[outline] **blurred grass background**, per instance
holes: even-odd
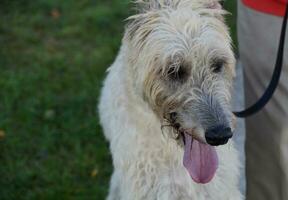
[[[107,192],[112,168],[108,145],[105,141],[99,125],[96,107],[99,93],[105,70],[112,62],[118,50],[123,33],[124,19],[133,12],[132,6],[128,0],[80,0],[76,1],[68,0],[0,0],[0,7],[0,200],[63,199],[105,199]],[[236,0],[230,0],[225,2],[225,7],[233,14],[227,16],[227,21],[230,27],[235,42],[236,26]]]

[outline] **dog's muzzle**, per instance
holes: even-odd
[[[194,119],[196,119],[203,129],[205,134],[205,138],[207,143],[213,146],[217,146],[226,144],[233,135],[232,128],[231,129],[232,124],[231,122],[232,114],[228,107],[230,107],[228,103],[226,104],[222,103],[225,101],[219,101],[217,97],[213,96],[205,95],[205,92],[198,101],[191,103],[192,107],[191,108],[195,114]]]

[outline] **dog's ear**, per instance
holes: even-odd
[[[139,14],[135,15],[128,18],[128,23],[126,27],[126,38],[131,41],[132,40],[134,40],[134,44],[142,46],[145,42],[147,37],[149,36],[156,26],[156,25],[159,20],[159,16],[157,13],[153,12],[147,12],[149,13]]]
[[[220,0],[214,0],[212,1],[203,1],[203,5],[204,9],[202,11],[203,15],[207,15],[210,16],[215,17],[223,21],[224,21],[223,15],[227,14],[227,10],[226,12],[223,8],[223,5],[224,1]]]
[[[209,3],[206,4],[206,6],[207,8],[212,9],[216,9],[221,10],[222,8],[222,4],[220,2],[216,1],[213,2]]]
[[[136,9],[138,14],[135,15],[128,18],[128,24],[126,27],[126,33],[128,37],[129,40],[136,38],[141,42],[145,41],[145,40],[149,35],[152,31],[159,18],[159,14],[160,13],[154,12],[162,9],[171,8],[176,8],[180,1],[178,0],[136,0],[134,1],[135,5],[135,9]]]
[[[153,10],[159,10],[165,8],[176,8],[181,1],[179,0],[136,0],[135,2],[137,10],[140,12],[138,13],[144,13]]]
[[[135,38],[133,37],[135,37],[137,32],[139,31],[140,27],[144,25],[146,20],[145,21],[145,17],[141,14],[139,14],[128,18],[127,20],[128,22],[126,26],[126,35],[130,41],[131,40]],[[148,32],[149,34],[149,31]]]

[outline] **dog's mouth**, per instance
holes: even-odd
[[[178,113],[172,112],[168,121],[174,129],[177,134],[176,139],[183,139],[184,149],[183,164],[189,173],[191,177],[196,183],[203,184],[209,183],[214,177],[218,168],[218,157],[215,146],[225,144],[229,141],[227,140],[232,137],[232,133],[231,129],[223,125],[215,125],[211,128],[205,129],[205,138],[200,134],[200,130],[196,127],[188,128],[184,128],[177,120]]]
[[[188,130],[182,130],[184,131],[180,131],[183,141],[184,145],[184,149],[183,164],[189,173],[192,179],[197,183],[204,184],[208,183],[212,180],[215,175],[216,171],[218,167],[218,158],[215,147],[208,144],[204,142],[199,138],[195,137],[194,131],[192,130],[186,131]]]

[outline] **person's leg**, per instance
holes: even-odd
[[[240,172],[240,179],[239,186],[241,193],[242,193],[244,197],[246,193],[246,186],[245,165],[245,150],[244,146],[245,142],[245,123],[244,119],[238,117],[237,121],[237,125],[235,131],[234,129],[233,139],[236,147],[239,153],[239,157],[241,165]],[[237,61],[236,70],[236,74],[237,74],[236,78],[234,82],[234,87],[233,92],[234,90],[233,97],[233,109],[234,111],[238,111],[243,110],[245,106],[244,95],[244,88],[243,71],[243,67],[241,63]]]
[[[247,164],[246,168],[247,180],[247,200],[288,200],[288,96],[288,53],[286,44],[284,68],[282,75],[281,82],[273,98],[263,110],[253,117],[247,118],[246,125],[246,156]],[[246,106],[253,104],[264,92],[271,78],[275,63],[280,34],[282,19],[271,15],[267,15],[253,10],[246,7],[238,0],[238,34],[240,58],[244,67]]]

